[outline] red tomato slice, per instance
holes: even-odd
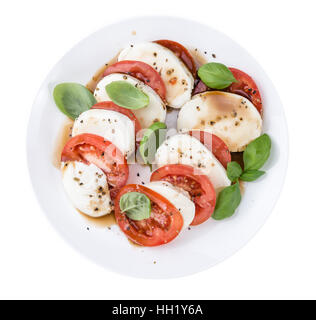
[[[193,130],[195,131],[190,131],[187,133],[197,139],[209,149],[214,155],[221,164],[227,169],[227,164],[232,161],[231,160],[231,154],[226,144],[217,136],[208,132],[199,130]]]
[[[158,246],[172,241],[181,231],[183,224],[183,219],[181,214],[169,201],[159,194],[146,187],[140,185],[130,184],[132,185],[127,185],[121,189],[115,200],[115,218],[120,228],[126,235],[129,239],[137,244],[144,246]],[[132,220],[127,217],[126,214],[121,212],[119,203],[122,196],[123,195],[130,192],[139,192],[145,194],[151,201],[152,210],[150,218],[139,221]]]
[[[233,83],[228,87],[227,91],[233,93],[241,95],[245,97],[251,101],[257,109],[260,114],[262,115],[262,102],[260,93],[257,86],[255,82],[249,75],[242,71],[234,68],[229,68],[238,82],[237,83]]]
[[[156,40],[158,41],[153,41],[167,48],[173,52],[178,58],[180,58],[190,71],[195,78],[196,74],[196,68],[195,63],[193,58],[189,52],[184,46],[177,42],[169,40]]]
[[[80,134],[70,139],[66,144],[62,152],[61,161],[81,161],[87,164],[91,163],[103,170],[107,177],[109,185],[115,189],[123,187],[126,183],[129,175],[129,169],[125,158],[119,149],[109,141],[100,136],[92,134]]]
[[[130,75],[142,81],[156,91],[161,98],[164,102],[166,98],[166,90],[165,85],[161,77],[158,72],[149,65],[143,62],[139,61],[134,61],[126,60],[124,61],[120,61],[109,66],[105,71],[103,77],[113,73],[122,73]]]
[[[190,166],[178,164],[172,164],[161,167],[152,173],[151,177],[151,181],[166,181],[177,187],[179,187],[187,191],[190,195],[192,200],[195,204],[196,210],[194,219],[190,225],[199,225],[209,219],[215,209],[216,199],[216,193],[211,182],[206,175],[200,174],[198,170]]]
[[[138,120],[132,111],[128,109],[121,107],[115,104],[114,102],[110,101],[106,101],[98,103],[91,107],[91,109],[100,109],[109,110],[113,111],[118,112],[125,115],[129,118],[134,122],[135,130],[135,137],[136,137],[138,132],[142,129],[140,124]]]

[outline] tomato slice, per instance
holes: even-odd
[[[245,97],[250,100],[257,109],[260,114],[262,115],[262,102],[260,93],[257,86],[255,82],[249,75],[242,71],[235,68],[229,68],[238,82],[236,83],[232,83],[226,90],[229,92],[241,95]]]
[[[152,173],[151,177],[151,181],[166,181],[177,187],[182,188],[190,194],[191,199],[195,204],[196,209],[195,216],[191,224],[192,225],[198,225],[210,218],[215,208],[216,200],[216,193],[211,182],[206,175],[204,175],[194,168],[188,165],[172,164],[161,167]]]
[[[66,144],[62,152],[61,161],[81,161],[87,164],[91,163],[97,166],[106,174],[108,182],[112,189],[116,189],[123,187],[126,183],[129,175],[129,169],[125,158],[119,149],[109,141],[100,136],[92,134],[80,134],[70,139]],[[115,194],[114,190],[111,193]]]
[[[137,118],[131,110],[121,107],[115,104],[114,102],[110,101],[104,101],[99,103],[98,103],[91,107],[91,109],[100,109],[109,110],[113,111],[118,112],[125,115],[126,116],[134,122],[135,130],[135,137],[136,137],[138,132],[142,129],[140,123]]]
[[[208,132],[200,130],[193,130],[195,131],[190,131],[187,133],[197,139],[209,149],[214,155],[221,164],[227,169],[227,164],[232,161],[231,160],[231,154],[228,148],[228,147],[223,140],[222,140],[217,136]]]
[[[153,41],[167,48],[173,52],[178,58],[180,58],[190,71],[195,78],[196,74],[196,68],[194,60],[192,56],[189,52],[184,46],[177,42],[169,40],[156,40],[158,41]]]
[[[149,65],[143,62],[139,61],[123,60],[125,61],[120,61],[109,66],[104,72],[103,77],[113,73],[122,73],[130,75],[142,81],[156,91],[164,102],[166,98],[166,90],[165,85],[161,77],[158,72]]]
[[[144,246],[157,246],[168,243],[178,236],[183,226],[183,219],[181,213],[169,201],[159,194],[141,185],[131,184],[132,185],[127,185],[121,189],[115,200],[115,218],[120,228],[130,240],[137,244]],[[139,192],[145,194],[151,201],[152,210],[150,218],[139,221],[132,220],[127,217],[126,214],[121,212],[119,203],[122,196],[123,195],[130,192]]]

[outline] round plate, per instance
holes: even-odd
[[[250,240],[264,223],[276,202],[283,184],[287,168],[288,152],[288,139],[286,122],[282,105],[274,86],[260,66],[246,51],[228,37],[219,32],[199,23],[178,18],[162,17],[143,17],[123,21],[103,28],[82,41],[63,57],[51,71],[42,85],[34,104],[29,122],[27,144],[29,170],[37,198],[48,218],[63,237],[83,254],[99,264],[114,271],[132,276],[148,278],[166,278],[184,276],[207,269],[233,254]],[[271,155],[264,168],[268,173],[258,181],[247,184],[240,207],[232,218],[221,221],[210,219],[205,223],[182,233],[177,239],[166,245],[154,248],[133,247],[116,225],[110,228],[101,228],[89,226],[89,222],[76,212],[68,200],[63,189],[60,171],[53,166],[52,159],[58,133],[66,117],[57,108],[52,97],[52,92],[55,85],[61,82],[75,82],[86,84],[98,69],[116,55],[119,50],[132,43],[158,39],[169,39],[177,41],[190,48],[197,48],[202,52],[207,51],[208,60],[221,62],[229,66],[238,68],[250,74],[255,80],[260,90],[263,99],[264,113],[264,132],[269,134],[273,142]],[[212,53],[216,53],[216,58],[212,57]]]

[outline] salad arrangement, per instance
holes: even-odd
[[[222,220],[233,216],[242,199],[240,181],[253,182],[265,174],[261,169],[270,156],[271,140],[267,134],[262,134],[262,121],[263,107],[259,90],[253,79],[243,71],[212,61],[199,67],[189,51],[179,43],[169,40],[132,44],[121,51],[116,62],[106,67],[94,89],[75,83],[61,83],[54,88],[53,97],[60,111],[74,121],[71,136],[64,147],[61,156],[62,177],[65,190],[74,206],[85,215],[96,218],[110,214],[114,211],[116,221],[119,227],[132,242],[144,246],[156,246],[168,243],[190,226],[196,226],[210,219]],[[130,168],[137,163],[150,167],[151,173],[150,181],[142,184],[129,183]],[[168,128],[166,122],[169,109],[177,113],[177,128]],[[177,132],[170,135],[168,129],[172,129]]]

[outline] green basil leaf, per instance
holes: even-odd
[[[153,161],[155,157],[156,152],[159,147],[165,139],[166,135],[166,130],[167,126],[163,123],[159,122],[156,122],[153,124],[146,130],[140,143],[139,151],[142,158],[145,164],[152,164]]]
[[[244,170],[246,171],[251,170],[257,170],[261,168],[270,156],[271,145],[271,141],[270,137],[266,134],[264,134],[259,137],[251,142],[246,148],[243,155],[244,166]]]
[[[242,170],[241,166],[236,162],[234,161],[227,163],[227,175],[229,179],[233,182],[236,182],[241,175],[242,174]]]
[[[208,63],[200,67],[198,71],[198,75],[204,84],[205,84],[209,87],[215,89],[223,89],[227,87],[233,83],[233,82],[237,82],[237,81],[230,70],[224,65],[220,63],[211,62],[213,63]]]
[[[57,85],[54,89],[53,96],[56,104],[60,110],[62,112],[72,119],[76,119],[81,113],[90,109],[97,102],[95,98],[91,92],[87,88],[80,84],[74,83],[62,83]]]
[[[239,205],[241,201],[241,196],[239,183],[238,182],[236,183],[223,189],[219,194],[217,198],[215,209],[213,215],[212,214],[213,219],[218,220],[222,220],[224,219],[232,216]]]
[[[244,172],[243,172],[241,176],[240,177],[241,180],[249,182],[254,181],[260,177],[265,174],[265,171],[253,170],[248,170]]]
[[[137,192],[128,192],[130,193],[125,193],[120,199],[120,206],[121,212],[125,212],[128,217],[133,220],[137,220],[137,221],[149,218],[151,213],[151,202],[149,198],[144,194]]]
[[[149,99],[148,95],[138,88],[131,84],[125,81],[115,81],[108,84],[105,89],[108,95],[113,102],[120,106],[125,108],[134,110],[139,109],[146,107],[149,103]]]

